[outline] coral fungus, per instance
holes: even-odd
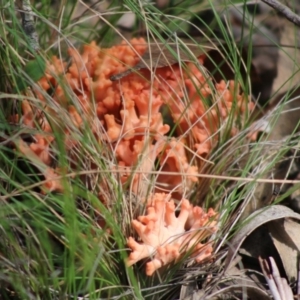
[[[157,193],[148,199],[147,214],[132,221],[132,226],[136,231],[141,239],[142,243],[137,242],[131,237],[128,238],[128,245],[132,250],[127,261],[127,265],[130,266],[142,259],[147,258],[151,259],[146,265],[146,273],[149,277],[158,269],[174,261],[178,261],[182,256],[187,255],[192,256],[196,262],[200,262],[211,255],[212,251],[212,246],[208,243],[201,243],[216,231],[216,223],[217,214],[210,208],[206,214],[201,207],[191,205],[189,201],[184,198],[181,202],[181,208],[178,217],[175,216],[175,206],[174,202],[169,200],[170,196],[163,194]]]
[[[33,89],[41,104],[35,103],[36,109],[32,109],[27,99],[22,104],[23,114],[21,120],[25,126],[38,128],[48,133],[48,137],[41,135],[29,146],[40,158],[42,162],[51,168],[51,159],[48,152],[51,145],[49,137],[54,130],[53,124],[63,127],[59,130],[69,136],[65,138],[68,151],[78,145],[70,136],[74,129],[81,131],[88,123],[97,140],[113,149],[117,164],[114,168],[120,170],[122,184],[132,179],[131,186],[135,193],[144,190],[141,180],[155,168],[158,159],[160,171],[171,171],[173,175],[158,175],[157,182],[164,186],[166,191],[184,192],[183,181],[188,187],[197,180],[196,174],[203,161],[193,160],[193,166],[190,162],[187,151],[188,147],[199,156],[208,156],[218,140],[217,132],[232,110],[234,115],[241,119],[244,112],[251,108],[251,104],[243,95],[239,95],[234,82],[226,83],[222,81],[214,85],[204,69],[201,69],[202,58],[198,57],[198,63],[187,62],[184,69],[178,64],[157,68],[153,77],[151,71],[145,68],[138,73],[133,73],[117,81],[111,81],[110,77],[137,64],[147,48],[147,43],[141,38],[106,49],[101,48],[94,43],[84,46],[82,53],[73,48],[68,50],[72,60],[70,66],[65,62],[55,57],[48,63],[45,76],[37,82],[38,87]],[[175,124],[172,141],[167,136],[171,127],[165,123],[161,111],[164,104]],[[73,122],[65,122],[66,115]],[[147,159],[143,163],[142,158]]]

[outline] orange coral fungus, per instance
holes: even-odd
[[[128,238],[128,245],[132,250],[127,261],[127,265],[130,266],[142,259],[147,258],[151,259],[146,265],[146,273],[149,277],[158,269],[165,265],[177,260],[184,255],[191,255],[197,263],[210,256],[212,252],[212,246],[208,243],[200,243],[213,234],[216,230],[216,220],[217,214],[211,209],[206,213],[199,207],[193,207],[188,200],[183,199],[181,203],[181,209],[177,218],[175,215],[175,203],[165,194],[155,193],[149,200],[147,208],[147,214],[132,221],[132,226],[137,232],[143,243],[138,243],[131,237]]]
[[[54,170],[54,169],[46,166],[46,162],[50,161],[49,154],[45,154],[43,142],[40,142],[42,144],[41,147],[38,146],[39,142],[37,144],[32,143],[28,146],[22,139],[15,140],[15,145],[24,156],[34,165],[39,169],[45,178],[46,181],[42,187],[42,191],[46,193],[53,191],[59,191],[59,192],[63,191],[63,187],[60,181],[59,176],[57,173],[58,170]],[[45,139],[40,139],[42,141]]]
[[[171,190],[176,191],[182,193],[184,187],[190,187],[191,183],[197,182],[198,167],[190,165],[187,159],[184,146],[185,144],[184,140],[180,140],[173,138],[167,141],[162,139],[157,142],[157,155],[158,161],[160,165],[160,169],[159,170],[163,172],[158,175],[157,182],[159,183],[156,187],[156,191],[160,191],[165,190],[169,191]],[[168,172],[173,173],[168,176]]]
[[[177,192],[182,192],[181,181],[185,178],[188,187],[196,181],[197,167],[190,164],[183,142],[201,156],[207,156],[217,142],[218,137],[217,132],[229,116],[230,111],[241,120],[244,112],[251,108],[251,104],[243,95],[239,95],[234,82],[214,84],[201,65],[203,57],[199,57],[197,65],[190,62],[183,68],[178,64],[155,69],[155,76],[147,69],[128,75],[117,81],[111,81],[110,77],[137,64],[147,48],[145,40],[141,38],[106,49],[102,49],[93,42],[89,45],[84,46],[82,53],[73,48],[68,50],[72,60],[68,68],[67,63],[55,57],[48,63],[45,76],[38,81],[39,88],[34,88],[35,94],[41,101],[41,105],[33,111],[28,101],[24,101],[22,106],[23,112],[23,124],[30,127],[37,127],[51,135],[54,125],[63,127],[61,131],[70,136],[75,129],[81,131],[88,123],[97,140],[110,146],[114,154],[121,172],[121,180],[124,184],[131,177],[131,188],[136,192],[146,173],[154,170],[157,159],[161,171],[179,172],[178,176],[159,175],[157,179],[169,191],[178,187]],[[50,168],[50,162],[47,153],[50,141],[41,135],[30,147],[41,159]],[[176,127],[172,128],[175,136],[170,142],[165,135],[170,131],[170,126],[165,124],[161,111],[163,107],[167,107]],[[65,140],[68,151],[72,151],[72,147],[79,149],[79,144],[68,135]],[[65,122],[66,115],[72,122]],[[203,162],[194,160],[199,166]],[[183,173],[189,173],[186,178]],[[147,159],[144,163],[141,158]],[[137,169],[137,163],[141,166]]]

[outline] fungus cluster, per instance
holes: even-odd
[[[157,193],[149,198],[146,216],[139,216],[137,220],[132,220],[132,226],[136,231],[142,242],[143,243],[136,242],[134,238],[128,237],[128,245],[132,250],[127,261],[128,266],[135,264],[139,260],[150,257],[150,261],[146,265],[146,273],[149,277],[158,269],[168,264],[178,260],[184,255],[188,253],[196,262],[200,262],[209,257],[210,257],[213,249],[210,243],[202,243],[216,231],[217,215],[212,208],[206,214],[201,207],[191,205],[188,200],[182,198],[178,218],[175,214],[176,207],[173,200],[170,200],[170,195],[166,195],[162,193]]]
[[[39,133],[34,135],[34,141],[28,144],[21,140],[16,146],[25,157],[33,156],[44,165],[43,174],[47,181],[43,191],[62,191],[63,187],[59,179],[60,167],[53,168],[54,157],[51,153],[51,148],[55,139],[55,131],[58,127],[65,135],[64,141],[69,152],[80,146],[69,128],[63,125],[69,120],[78,132],[82,131],[88,123],[97,141],[110,146],[116,163],[112,168],[118,171],[122,185],[129,182],[131,192],[138,193],[146,187],[141,182],[154,170],[158,170],[153,196],[148,204],[146,216],[141,216],[131,224],[139,235],[144,244],[137,243],[133,238],[128,238],[128,245],[133,251],[129,257],[128,264],[132,265],[139,260],[151,256],[152,260],[147,264],[147,274],[150,275],[161,266],[177,259],[189,251],[197,262],[210,255],[212,248],[210,244],[201,244],[215,229],[216,221],[210,221],[216,214],[212,209],[206,213],[199,207],[193,207],[188,200],[182,200],[179,216],[175,217],[175,203],[160,192],[183,194],[183,189],[190,186],[197,181],[197,173],[202,163],[201,159],[190,159],[187,148],[194,153],[194,157],[207,158],[218,141],[217,133],[230,116],[237,117],[240,121],[248,110],[253,109],[250,100],[240,93],[234,81],[214,83],[205,70],[201,66],[206,55],[199,56],[196,62],[185,62],[184,68],[178,63],[161,67],[154,70],[143,69],[138,72],[134,72],[116,81],[111,81],[111,76],[120,73],[137,64],[147,49],[147,42],[141,38],[106,49],[101,48],[93,42],[84,46],[82,52],[73,48],[69,49],[70,64],[54,56],[48,63],[45,76],[39,80],[32,89],[38,101],[24,100],[22,104],[22,114],[11,117],[28,128],[39,128]],[[175,126],[171,127],[165,121],[164,110]],[[232,134],[236,133],[235,123],[232,122]],[[172,137],[168,136],[172,130]]]

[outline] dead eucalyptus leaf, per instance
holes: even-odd
[[[295,213],[290,209],[284,206],[280,205],[274,205],[269,207],[261,209],[251,214],[248,219],[248,223],[240,229],[231,241],[227,257],[225,262],[225,266],[224,270],[226,271],[232,260],[233,260],[245,239],[257,228],[263,224],[275,220],[285,218],[294,218],[300,220],[300,214]]]
[[[285,270],[287,276],[290,282],[296,279],[298,272],[297,265],[298,259],[298,255],[300,251],[300,234],[299,236],[300,228],[300,224],[291,219],[287,218],[283,220],[278,220],[268,223],[268,227],[274,244],[279,254]]]
[[[169,42],[163,43],[153,42],[149,43],[146,51],[142,57],[140,62],[136,65],[129,69],[123,72],[114,75],[109,78],[113,81],[118,80],[130,74],[135,71],[138,71],[142,69],[161,68],[166,66],[170,66],[176,63],[180,62],[184,62],[195,61],[200,56],[207,53],[211,50],[217,48],[212,41],[207,42],[203,41],[196,43],[186,39],[181,39],[182,43],[178,42]]]

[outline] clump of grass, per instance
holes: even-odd
[[[146,209],[138,196],[133,194],[129,187],[121,184],[119,175],[112,172],[115,161],[113,147],[96,139],[92,131],[90,120],[84,120],[84,130],[78,130],[68,115],[65,107],[59,106],[53,101],[51,92],[40,91],[47,100],[47,110],[38,100],[31,87],[37,88],[35,75],[44,67],[37,60],[37,54],[32,48],[20,23],[20,15],[12,0],[1,8],[1,45],[0,49],[1,67],[1,108],[0,112],[1,144],[0,198],[1,202],[1,249],[0,262],[1,294],[8,299],[58,299],[67,297],[97,299],[172,299],[178,296],[183,281],[187,284],[188,261],[180,261],[155,276],[147,278],[142,264],[132,268],[127,268],[124,261],[128,254],[126,237],[135,235],[130,226],[130,221]],[[71,3],[44,1],[35,1],[32,6],[36,17],[36,25],[41,49],[38,54],[45,63],[53,54],[65,59],[69,47],[76,49],[93,40],[103,45],[110,46],[124,37],[116,25],[120,17],[129,10],[136,14],[136,24],[132,32],[139,34],[144,33],[150,39],[165,44],[171,41],[176,42],[177,50],[184,47],[179,34],[194,40],[187,30],[193,26],[189,21],[208,6],[191,1],[179,2],[161,12],[152,4],[139,2],[125,1],[122,7],[117,0],[99,7],[100,12],[93,6],[89,7],[80,1]],[[239,134],[231,138],[230,133],[234,117],[230,115],[224,128],[216,133],[219,137],[218,145],[206,160],[199,174],[200,181],[191,188],[185,190],[184,195],[194,203],[217,208],[220,214],[220,229],[215,238],[215,256],[222,255],[228,239],[239,225],[240,213],[237,213],[242,203],[251,201],[257,180],[282,158],[292,145],[292,141],[285,141],[284,146],[277,156],[260,169],[257,165],[260,159],[262,142],[249,142],[250,122],[242,123]],[[16,145],[20,139],[29,143],[33,136],[42,131],[42,128],[30,129],[11,121],[10,116],[17,114],[22,115],[21,105],[24,100],[45,113],[53,129],[55,140],[52,150],[53,161],[63,170],[61,174],[62,192],[43,193],[40,186],[47,181],[43,175],[43,169],[34,158],[30,159],[19,152]],[[239,83],[246,96],[251,93],[248,70],[251,64],[251,44],[245,62],[241,58],[241,50],[236,45],[233,38],[219,16],[219,9],[214,2],[209,2],[209,8],[213,13],[222,38],[216,35],[209,24],[203,23],[205,29],[199,31],[206,43],[219,45],[220,54],[230,65],[233,80]],[[216,266],[211,262],[200,266],[193,279],[201,285]],[[66,138],[65,127],[77,143],[71,156],[65,146]],[[227,78],[220,64],[212,62],[214,68],[209,70],[212,76],[216,73]],[[155,176],[159,174],[159,170],[150,177],[146,195],[155,187]],[[68,101],[76,106],[70,87],[64,85],[65,92],[71,92]],[[194,150],[189,148],[189,161],[197,161]],[[79,3],[83,6],[83,13],[75,14]],[[227,2],[221,10],[227,10],[232,4]],[[178,51],[173,51],[172,56],[179,60]],[[183,103],[188,107],[190,99],[184,98]],[[35,62],[34,66],[27,65],[29,61]]]

